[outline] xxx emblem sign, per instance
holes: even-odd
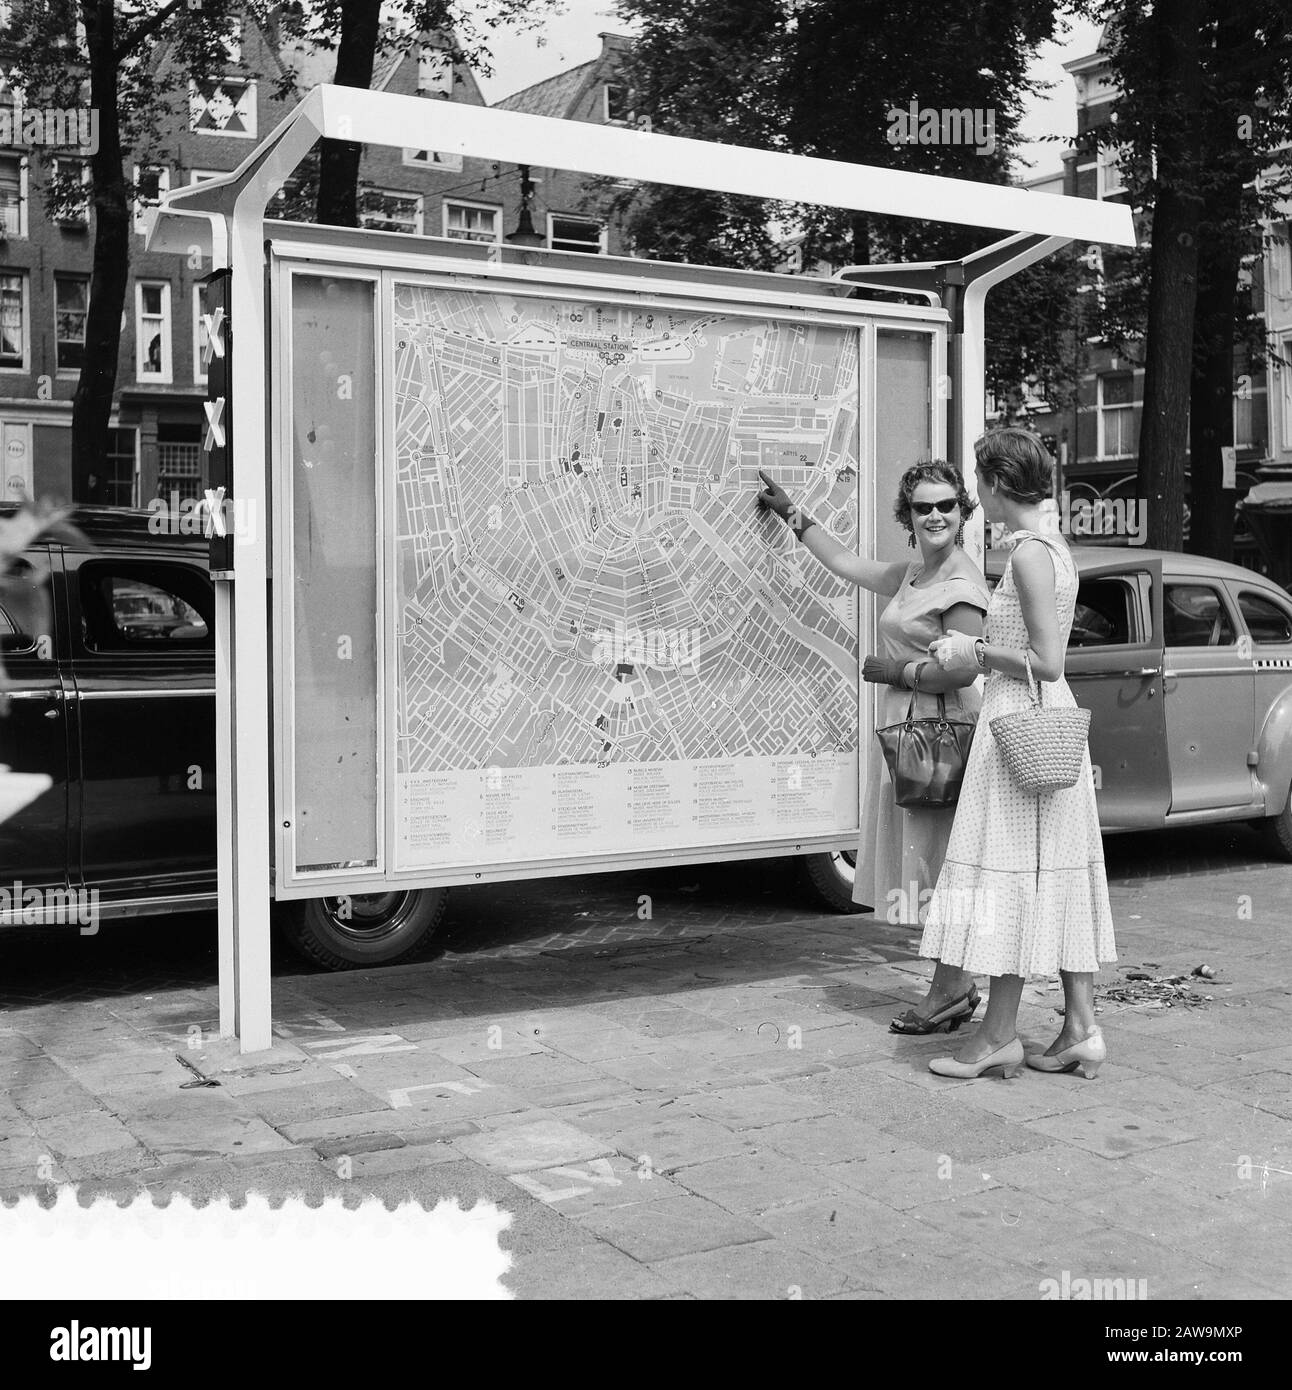
[[[206,333],[201,357],[207,376],[207,399],[204,404],[205,426],[203,437],[204,473],[210,490],[206,495],[219,498],[222,508],[230,507],[232,502],[231,415],[230,401],[231,375],[231,326],[229,316],[230,271],[224,269],[212,272],[202,281],[202,322]],[[233,575],[233,528],[216,523],[208,532],[210,574],[213,579],[231,579]]]

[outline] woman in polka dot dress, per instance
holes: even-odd
[[[1051,495],[1052,461],[1037,437],[1024,430],[1003,429],[988,433],[975,444],[979,493],[987,519],[1004,523],[1013,534],[1011,558],[990,602],[983,639],[952,631],[931,644],[930,651],[948,672],[974,664],[988,673],[982,708],[944,861],[927,913],[920,954],[993,978],[983,1024],[954,1057],[936,1058],[928,1065],[937,1074],[971,1078],[995,1067],[1015,1076],[1025,1064],[1044,1071],[1078,1071],[1092,1077],[1107,1054],[1093,1011],[1093,981],[1100,964],[1117,960],[1089,753],[1074,786],[1037,796],[1019,789],[989,728],[993,717],[1028,707],[1025,650],[1048,707],[1076,706],[1062,670],[1078,589],[1075,561],[1041,504]],[[1016,1032],[1017,1009],[1026,976],[1061,974],[1066,1008],[1062,1030],[1048,1049],[1025,1056]]]

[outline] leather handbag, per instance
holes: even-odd
[[[914,710],[921,672],[927,663],[921,663],[916,670],[913,689],[905,720],[876,730],[894,786],[897,807],[937,809],[954,806],[958,799],[975,727],[972,722],[948,719],[944,694],[937,693],[938,713],[936,717],[915,719]]]

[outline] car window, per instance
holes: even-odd
[[[1286,610],[1268,598],[1250,591],[1242,591],[1239,595],[1239,606],[1253,642],[1260,644],[1284,644],[1292,642],[1292,620]]]
[[[1099,578],[1080,583],[1068,646],[1081,648],[1131,643],[1132,638],[1132,591],[1124,580],[1116,578]]]
[[[18,654],[32,652],[36,646],[36,635],[27,629],[32,625],[34,591],[30,586],[47,581],[47,576],[38,577],[33,564],[21,557],[13,557],[0,575],[0,583],[8,592],[9,601],[0,603],[0,653]],[[44,607],[49,597],[47,592],[38,607]]]
[[[1218,591],[1209,585],[1188,583],[1169,583],[1164,586],[1164,637],[1166,646],[1198,647],[1231,645],[1235,639],[1233,625]]]
[[[129,650],[176,651],[200,648],[211,645],[212,602],[209,586],[204,577],[190,566],[125,562],[121,564],[87,563],[80,570],[83,630],[87,647],[96,651]]]
[[[33,649],[36,644],[33,636],[23,631],[15,619],[6,608],[0,605],[0,653],[23,653]]]

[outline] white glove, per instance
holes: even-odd
[[[955,667],[977,666],[975,644],[979,639],[952,629],[943,637],[929,644],[929,652],[937,661],[941,669],[945,670]]]

